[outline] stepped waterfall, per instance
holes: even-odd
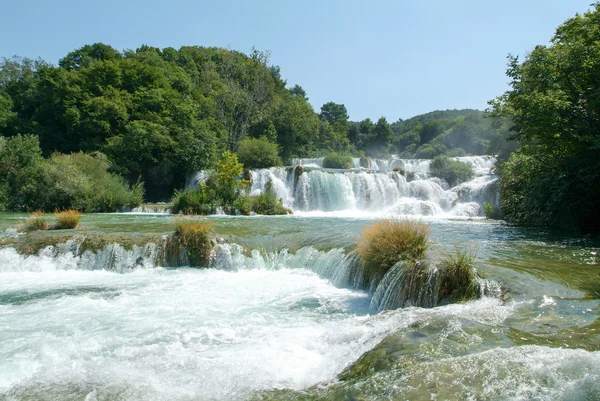
[[[360,158],[353,158],[353,168],[348,170],[335,170],[322,168],[323,158],[309,159],[293,159],[293,167],[275,167],[267,169],[251,170],[251,182],[250,195],[256,195],[265,190],[266,184],[270,181],[274,190],[285,206],[297,213],[324,212],[361,213],[391,213],[416,216],[465,217],[483,216],[483,203],[487,202],[496,207],[499,201],[496,189],[497,178],[492,172],[496,159],[492,156],[470,156],[453,158],[474,168],[475,178],[452,188],[443,180],[431,176],[429,169],[430,160],[418,159],[403,159],[391,158],[387,160],[368,159],[370,168],[360,167]],[[207,177],[206,172],[199,172],[190,178],[190,185],[196,185]],[[403,169],[404,174],[393,169]]]

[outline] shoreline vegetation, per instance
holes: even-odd
[[[509,56],[507,73],[512,88],[491,102],[488,111],[458,110],[437,111],[390,123],[383,116],[377,120],[350,121],[345,105],[327,101],[318,112],[312,108],[305,90],[282,79],[280,68],[269,63],[269,53],[255,49],[248,54],[220,48],[192,46],[161,49],[144,45],[134,50],[119,51],[103,43],[88,44],[69,53],[55,65],[39,60],[15,57],[0,60],[0,211],[47,211],[72,209],[84,212],[112,212],[150,202],[174,201],[174,208],[185,213],[208,214],[218,209],[228,213],[284,214],[288,212],[269,192],[256,197],[238,196],[248,185],[244,180],[231,180],[218,174],[198,190],[185,189],[186,178],[194,172],[214,170],[227,151],[243,169],[288,165],[294,157],[323,157],[325,168],[346,169],[353,167],[351,157],[360,157],[360,165],[368,168],[370,158],[384,158],[394,153],[401,158],[432,158],[432,173],[453,184],[467,180],[473,174],[449,158],[458,156],[489,154],[497,155],[501,208],[485,214],[518,225],[556,228],[572,231],[600,231],[600,161],[597,157],[600,101],[596,52],[600,47],[600,4],[593,4],[588,12],[576,15],[559,26],[548,46],[538,46],[521,60]]]

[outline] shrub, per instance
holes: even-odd
[[[26,219],[24,229],[26,232],[42,230],[48,230],[49,227],[47,223],[44,218],[44,211],[37,211],[30,214],[30,216]]]
[[[188,215],[196,214],[203,215],[209,215],[215,207],[219,206],[217,202],[208,195],[208,191],[204,185],[200,183],[201,187],[198,189],[193,189],[189,188],[181,191],[176,190],[171,201],[172,203],[172,213],[176,214],[181,213]]]
[[[258,214],[267,215],[282,215],[288,213],[287,209],[283,205],[281,199],[277,199],[276,193],[272,188],[272,183],[269,181],[266,185],[265,191],[259,195],[254,203],[253,207],[253,211]]]
[[[352,168],[353,163],[352,162],[352,157],[340,155],[334,152],[324,157],[322,165],[324,168],[341,169],[347,169]]]
[[[380,278],[396,263],[400,261],[415,261],[424,257],[429,245],[429,226],[421,222],[392,218],[379,221],[364,228],[357,246],[357,251],[365,265],[366,272],[371,277]]]
[[[244,215],[249,215],[253,212],[263,215],[282,215],[289,214],[290,210],[284,207],[281,199],[277,199],[276,193],[273,190],[270,180],[267,184],[264,192],[257,196],[246,196],[238,198],[234,203],[234,207],[240,211]]]
[[[213,226],[212,222],[202,221],[180,221],[177,226],[173,237],[177,242],[178,248],[185,251],[190,266],[208,266],[212,245],[209,234],[212,230]]]
[[[486,218],[491,219],[492,219],[495,213],[494,214],[494,209],[492,205],[490,203],[486,202],[485,201],[483,205],[484,207],[484,214]]]
[[[398,173],[404,176],[406,176],[406,172],[404,168],[400,167],[399,168],[398,166],[393,168],[393,171]]]
[[[240,142],[237,152],[236,152],[238,160],[247,168],[266,168],[274,166],[282,166],[282,161],[278,154],[277,144],[270,142],[265,136],[258,138],[246,138],[241,141]]]
[[[64,210],[66,211],[55,212],[54,216],[58,219],[52,229],[73,229],[78,226],[81,215],[81,211],[71,210]]]
[[[445,153],[446,156],[451,157],[459,157],[466,156],[467,154],[463,148],[454,148],[447,150]]]
[[[446,156],[437,156],[430,162],[430,168],[431,174],[447,181],[449,185],[454,186],[473,178],[474,174],[472,166],[449,158]]]
[[[237,198],[233,205],[235,209],[237,209],[242,215],[249,216],[253,212],[254,206],[258,197],[259,196],[244,196]]]
[[[448,256],[439,263],[438,268],[440,271],[440,282],[438,290],[438,301],[446,300],[452,302],[464,301],[480,297],[480,286],[477,279],[477,275],[474,266],[475,255],[474,252],[461,250],[456,252],[454,256]]]

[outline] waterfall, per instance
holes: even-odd
[[[322,168],[323,158],[301,159],[293,159],[292,164],[296,167],[276,167],[265,169],[255,169],[250,172],[251,180],[250,195],[257,195],[263,192],[269,182],[277,196],[285,206],[297,213],[318,212],[384,213],[396,213],[404,215],[427,216],[453,216],[468,217],[483,216],[483,203],[487,202],[498,208],[499,201],[496,189],[496,176],[491,174],[496,160],[494,156],[473,156],[457,157],[453,159],[472,166],[475,174],[475,179],[452,188],[443,180],[430,176],[430,159],[401,159],[393,156],[386,160],[366,158],[363,162],[368,168],[361,167],[361,158],[352,158],[353,169],[334,171]],[[207,172],[202,171],[190,176],[187,185],[196,186],[208,176]],[[406,176],[393,169],[404,170]]]
[[[415,263],[399,262],[394,265],[377,284],[371,299],[371,309],[379,311],[414,306],[431,308],[451,301],[448,294],[443,294],[444,282],[446,278],[444,269],[437,264],[431,264],[425,261],[419,261]],[[500,297],[501,293],[500,285],[496,282],[478,277],[475,271],[472,271],[476,278],[473,290],[480,297],[485,296]]]

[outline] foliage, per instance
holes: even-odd
[[[216,198],[225,205],[232,205],[235,200],[239,196],[244,184],[241,179],[243,169],[243,165],[239,163],[236,155],[226,150],[222,155],[221,159],[219,160],[215,171],[208,180],[207,187],[214,189],[215,195]]]
[[[443,156],[437,156],[431,161],[430,166],[431,174],[447,181],[450,186],[454,186],[466,181],[469,181],[474,176],[473,167],[469,165],[442,155]]]
[[[184,190],[176,190],[171,201],[172,203],[172,213],[176,214],[181,213],[187,215],[197,214],[202,215],[210,215],[218,205],[214,197],[207,196],[207,190],[205,185],[201,185],[199,189],[188,188]]]
[[[186,252],[190,266],[198,266],[207,267],[209,263],[210,255],[213,246],[210,237],[213,226],[212,222],[202,221],[186,221],[178,222],[173,238],[177,242],[178,248]]]
[[[66,210],[62,211],[56,212],[54,214],[57,220],[56,222],[52,227],[52,229],[72,229],[77,228],[81,216],[81,212],[74,210]]]
[[[342,169],[347,169],[352,168],[353,164],[352,157],[348,156],[340,155],[334,152],[324,157],[322,164],[323,168]]]
[[[277,145],[271,142],[264,136],[257,138],[246,138],[241,140],[236,154],[239,161],[247,168],[265,168],[282,165],[281,159],[278,155]]]
[[[37,211],[30,214],[30,216],[26,219],[24,227],[24,231],[27,232],[42,230],[48,230],[49,226],[44,217],[44,211]]]
[[[507,143],[506,139],[509,135],[509,119],[487,119],[482,111],[466,109],[464,110],[452,110],[436,111],[416,116],[406,120],[400,120],[392,124],[393,135],[392,142],[396,146],[396,151],[406,158],[414,157],[419,158],[431,158],[443,154],[453,157],[469,154],[505,154],[509,150],[514,148],[514,144]]]
[[[455,255],[448,255],[439,263],[438,268],[440,272],[438,295],[438,300],[446,300],[450,302],[456,302],[479,298],[481,292],[474,266],[475,253],[464,250],[458,250]]]
[[[484,216],[485,214],[486,218],[491,219],[494,211],[493,208],[493,207],[490,203],[486,202],[484,202]]]
[[[524,225],[557,227],[565,229],[600,231],[600,209],[597,204],[600,197],[600,159],[597,154],[600,147],[600,92],[597,87],[600,74],[600,4],[595,3],[591,10],[582,15],[577,15],[559,26],[549,46],[538,46],[520,62],[518,58],[509,56],[507,75],[511,80],[511,89],[491,102],[490,115],[498,117],[509,118],[513,121],[512,138],[522,147],[499,169],[500,177],[501,207],[506,219],[510,222]]]
[[[88,154],[80,153],[65,155],[56,153],[46,160],[42,158],[37,137],[17,135],[8,139],[0,138],[0,186],[9,210],[35,210],[76,209],[88,212],[113,212],[122,207],[135,207],[143,201],[144,187],[140,181],[130,188],[121,177],[108,172],[111,162],[101,153]]]
[[[429,226],[419,221],[403,220],[395,218],[390,218],[372,224],[364,228],[360,239],[357,245],[357,251],[363,262],[369,276],[381,278],[393,265],[400,261],[407,261],[414,262],[424,257],[429,245]]]
[[[272,188],[270,180],[266,185],[265,191],[259,195],[257,197],[253,205],[252,209],[255,213],[263,215],[281,215],[288,214],[288,210],[283,206],[281,199],[277,199],[276,193]]]

